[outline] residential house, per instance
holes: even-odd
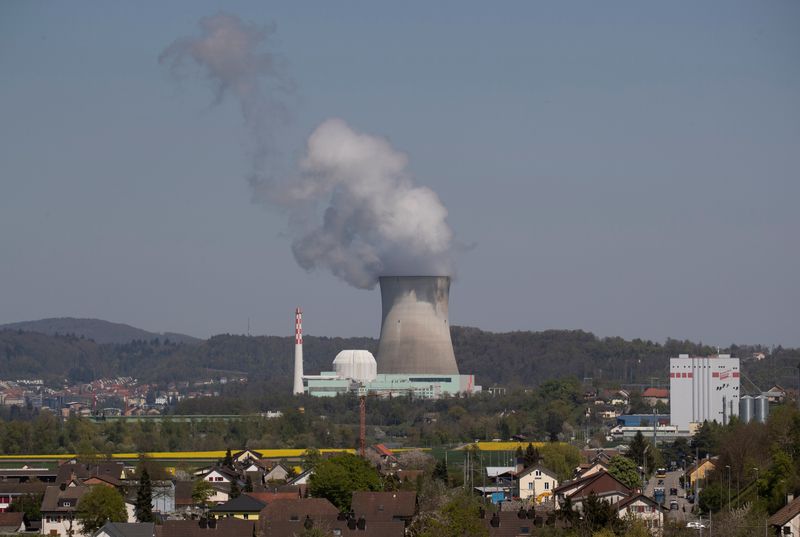
[[[271,481],[286,481],[289,477],[291,472],[290,469],[283,464],[282,463],[278,463],[269,470],[265,474],[263,479],[265,483],[269,483]]]
[[[277,500],[265,508],[259,518],[259,534],[263,537],[290,537],[317,528],[328,534],[345,537],[403,537],[405,533],[405,523],[401,520],[381,518],[375,519],[347,514],[340,514],[335,506],[325,499],[315,498],[307,498],[299,500]]]
[[[790,496],[787,504],[767,519],[768,524],[774,529],[774,534],[790,537],[796,537],[800,536],[800,498],[793,498]]]
[[[232,455],[234,462],[242,464],[259,460],[263,457],[259,452],[247,449],[237,452]]]
[[[48,486],[47,483],[28,482],[24,483],[20,483],[13,481],[4,482],[0,480],[0,513],[7,511],[10,505],[16,497],[32,494],[43,494]]]
[[[352,497],[352,510],[355,517],[362,517],[369,521],[380,521],[393,520],[402,521],[407,528],[418,511],[417,497],[416,492],[408,491],[376,492],[354,491]]]
[[[234,470],[224,467],[214,467],[210,469],[206,469],[203,473],[200,474],[203,480],[216,484],[223,483],[228,485],[235,480],[239,481],[238,475]]]
[[[778,385],[773,385],[768,391],[763,394],[767,399],[769,403],[776,404],[782,403],[786,397],[786,390]]]
[[[557,487],[554,492],[556,500],[556,508],[561,509],[569,498],[572,508],[580,512],[583,508],[583,504],[589,496],[593,494],[599,499],[615,504],[631,495],[633,491],[608,472],[603,471],[593,475],[566,482]]]
[[[260,511],[266,507],[266,503],[247,494],[230,499],[226,502],[216,505],[209,510],[209,514],[217,518],[228,517],[233,517],[245,520],[258,520]]]
[[[202,518],[198,520],[166,520],[162,525],[156,526],[155,537],[208,537],[214,535],[228,537],[251,537],[255,534],[255,522],[231,517],[217,520]]]
[[[287,485],[294,486],[307,485],[310,478],[313,473],[313,468],[305,471],[301,473],[292,479],[288,481]]]
[[[104,526],[91,535],[94,537],[155,537],[155,524],[151,523],[127,523],[107,522]]]
[[[47,486],[43,499],[41,509],[42,521],[41,534],[63,537],[70,535],[74,537],[83,537],[84,535],[79,524],[75,518],[75,514],[78,502],[83,495],[89,490],[87,486],[76,480],[56,486],[54,485]]]
[[[650,387],[643,391],[642,396],[642,400],[651,407],[655,407],[658,403],[662,403],[665,405],[669,404],[669,389]]]
[[[637,519],[643,521],[652,535],[659,537],[663,534],[664,521],[666,509],[652,499],[642,494],[633,494],[627,498],[622,500],[615,505],[619,518],[624,519]]]
[[[603,471],[608,471],[608,465],[598,461],[599,462],[581,464],[575,471],[575,478],[589,477]]]
[[[714,470],[717,457],[707,458],[696,462],[687,469],[685,479],[689,484],[693,488],[695,483],[698,479],[701,483],[705,480],[706,474]]]
[[[516,475],[518,487],[517,495],[521,500],[534,502],[539,504],[549,501],[553,498],[553,492],[558,486],[559,482],[556,473],[539,464],[526,468]]]
[[[491,516],[482,511],[481,514],[482,521],[488,531],[490,537],[515,537],[531,535],[535,533],[534,527],[535,517],[533,510],[527,510],[521,509],[518,511],[502,511],[493,513]]]
[[[4,535],[22,533],[27,530],[24,518],[24,513],[18,512],[0,512],[0,535]]]

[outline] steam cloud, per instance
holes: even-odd
[[[201,35],[177,40],[163,51],[158,61],[170,65],[173,74],[180,75],[187,62],[202,68],[213,87],[217,104],[230,94],[238,101],[244,122],[252,136],[252,174],[250,178],[257,199],[288,212],[292,237],[292,250],[299,265],[307,270],[324,267],[357,288],[372,288],[380,275],[448,275],[452,273],[453,234],[446,220],[447,212],[436,193],[429,188],[415,185],[407,169],[408,158],[382,138],[357,132],[340,118],[327,119],[308,138],[305,154],[293,171],[277,179],[275,170],[279,168],[275,143],[277,128],[288,116],[280,97],[291,94],[292,86],[277,54],[259,51],[275,30],[246,23],[233,15],[222,13],[200,21]]]

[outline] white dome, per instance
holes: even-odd
[[[339,377],[352,379],[361,382],[369,382],[374,380],[377,376],[377,364],[375,358],[369,351],[363,350],[344,350],[339,352],[333,362],[334,370]]]

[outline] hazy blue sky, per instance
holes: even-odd
[[[292,334],[294,306],[304,306],[307,332],[318,335],[379,335],[380,293],[352,288],[325,272],[306,273],[292,259],[285,216],[254,204],[247,181],[246,132],[232,100],[215,107],[209,85],[197,77],[175,83],[157,56],[178,37],[197,34],[198,19],[224,10],[250,22],[276,24],[276,44],[298,89],[289,105],[292,119],[278,135],[299,158],[305,138],[322,120],[339,116],[361,131],[386,137],[408,156],[417,182],[435,189],[449,210],[449,222],[465,249],[457,258],[458,274],[451,291],[451,322],[496,331],[577,327],[605,336],[691,339],[724,346],[731,342],[800,345],[800,2],[317,2],[1,2],[0,16],[0,323],[54,316],[97,317],[158,331],[180,331],[199,336],[245,332],[249,317],[253,334]]]

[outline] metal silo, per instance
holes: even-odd
[[[453,350],[448,319],[450,278],[446,276],[384,276],[379,278],[381,291],[383,315],[377,357],[377,368],[379,373],[428,373],[457,375],[459,373]]]
[[[755,420],[761,423],[766,423],[767,419],[769,415],[769,404],[768,399],[765,395],[760,395],[754,398],[754,416]]]
[[[739,419],[744,423],[749,423],[753,419],[754,411],[754,401],[752,396],[746,395],[741,397],[739,404]]]

